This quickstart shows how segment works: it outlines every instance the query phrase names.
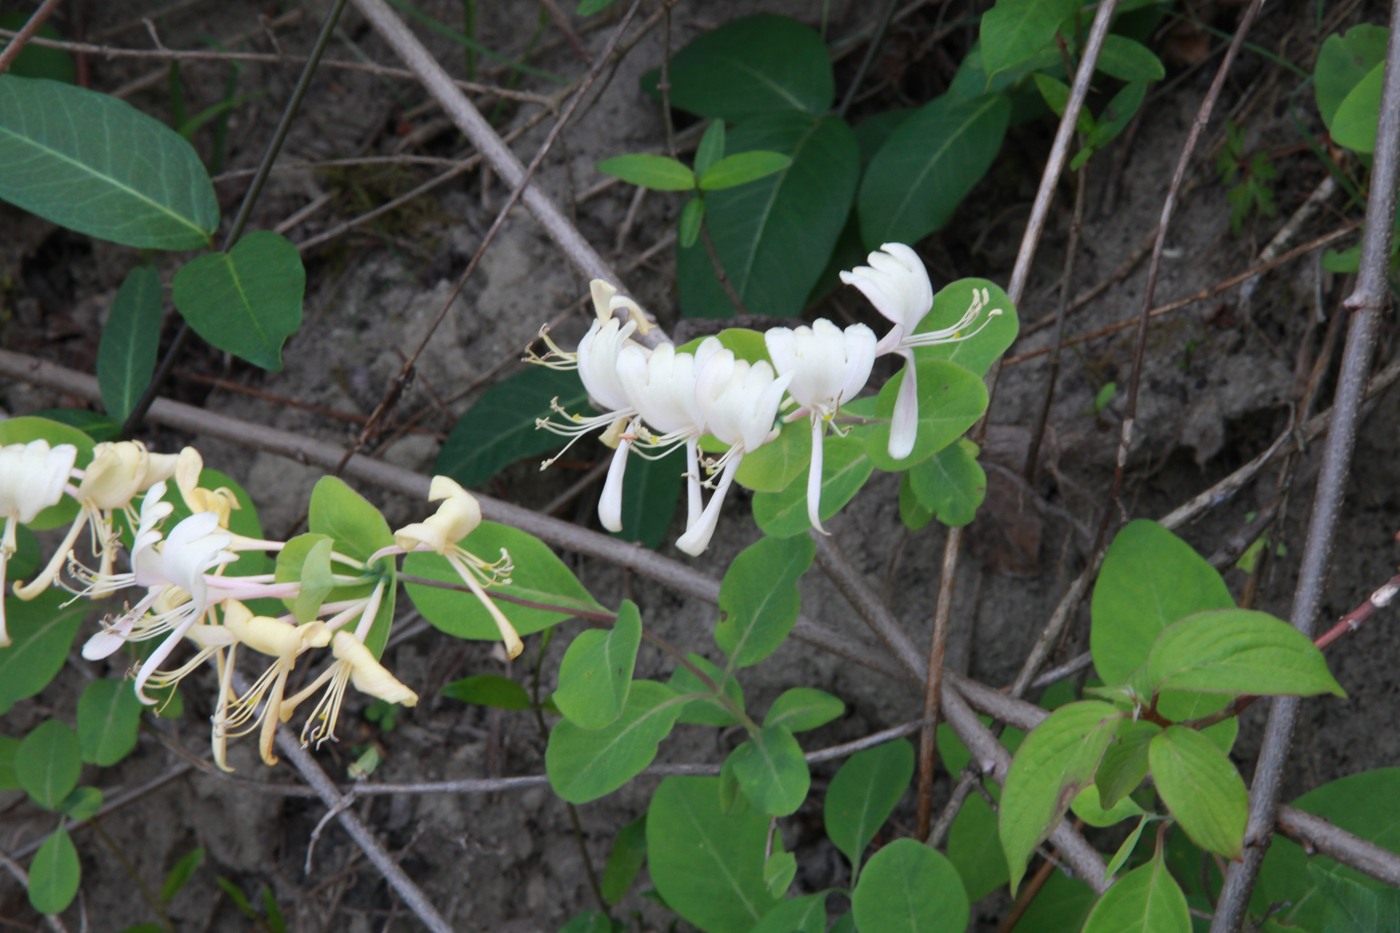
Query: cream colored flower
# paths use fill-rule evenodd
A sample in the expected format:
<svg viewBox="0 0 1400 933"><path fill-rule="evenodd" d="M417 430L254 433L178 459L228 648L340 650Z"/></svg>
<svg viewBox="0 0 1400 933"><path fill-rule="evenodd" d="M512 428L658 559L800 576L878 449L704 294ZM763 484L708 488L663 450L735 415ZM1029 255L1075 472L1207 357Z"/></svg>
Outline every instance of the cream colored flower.
<svg viewBox="0 0 1400 933"><path fill-rule="evenodd" d="M33 521L41 511L60 502L72 472L77 454L77 448L69 443L52 447L46 440L37 440L24 444L16 444L0 447L0 516L4 521L3 532L0 536L0 648L11 644L6 625L3 605L8 561L17 549L17 526Z"/></svg>

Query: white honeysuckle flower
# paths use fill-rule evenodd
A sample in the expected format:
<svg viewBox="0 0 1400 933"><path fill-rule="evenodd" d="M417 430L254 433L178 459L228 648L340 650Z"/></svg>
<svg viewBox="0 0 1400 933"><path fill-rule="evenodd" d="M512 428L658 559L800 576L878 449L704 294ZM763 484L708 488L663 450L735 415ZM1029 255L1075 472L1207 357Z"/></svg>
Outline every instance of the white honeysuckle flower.
<svg viewBox="0 0 1400 933"><path fill-rule="evenodd" d="M347 684L374 698L411 707L416 705L418 698L416 693L398 680L378 661L360 639L347 632L339 631L334 634L331 645L336 662L304 689L281 703L281 721L288 721L301 703L325 686L325 692L312 709L301 735L303 746L335 739L334 730Z"/></svg>
<svg viewBox="0 0 1400 933"><path fill-rule="evenodd" d="M917 384L912 348L960 342L976 335L1003 311L998 308L987 311L984 319L971 330L990 300L987 289L976 290L970 308L952 327L915 334L915 328L932 309L934 296L926 268L913 249L904 244L887 243L867 257L870 265L839 273L843 282L858 288L884 317L895 325L876 345L876 354L897 353L906 360L903 379L896 400L891 423L888 450L893 459L904 459L912 452L917 432L918 414Z"/></svg>
<svg viewBox="0 0 1400 933"><path fill-rule="evenodd" d="M186 446L178 455L174 475L181 496L192 513L210 512L218 516L220 527L228 527L231 512L241 507L234 492L227 487L211 490L198 486L203 467L202 457L195 448Z"/></svg>
<svg viewBox="0 0 1400 933"><path fill-rule="evenodd" d="M687 530L676 542L677 548L696 557L706 550L716 528L720 511L736 471L744 456L768 441L774 434L774 425L783 395L794 374L776 375L767 360L754 363L736 359L731 351L723 350L709 356L697 374L695 396L705 431L730 446L726 452L708 465L710 472L720 474L710 498L699 517L688 524ZM692 477L698 498L698 477Z"/></svg>
<svg viewBox="0 0 1400 933"><path fill-rule="evenodd" d="M855 324L843 330L829 320L817 319L811 327L773 328L765 333L765 342L776 373L792 376L786 391L810 417L812 432L812 449L807 488L808 513L812 526L823 533L819 513L823 458L823 440L826 428L843 404L857 396L867 383L873 366L877 342L874 333L863 324Z"/></svg>
<svg viewBox="0 0 1400 933"><path fill-rule="evenodd" d="M91 528L91 550L99 559L99 574L110 574L119 539L112 526L113 513L120 511L135 519L132 500L158 482L166 480L175 473L177 455L151 454L140 441L102 442L95 446L92 460L80 473L81 479L72 495L80 504L80 512L45 568L28 584L15 583L14 594L22 600L32 600L51 586L69 559L79 534L86 526Z"/></svg>
<svg viewBox="0 0 1400 933"><path fill-rule="evenodd" d="M18 548L16 527L33 521L41 511L59 502L71 476L77 455L76 446L69 444L51 445L45 439L0 447L0 516L4 521L3 532L0 536L0 648L11 644L6 625L3 602L8 561Z"/></svg>
<svg viewBox="0 0 1400 933"><path fill-rule="evenodd" d="M409 524L395 532L395 545L372 554L368 563L392 553L408 554L417 551L430 551L444 556L487 611L497 626L510 658L516 658L523 650L523 644L513 626L485 591L492 584L508 584L513 567L508 553L503 548L498 561L488 562L461 547L459 542L478 526L481 520L480 506L476 498L449 477L438 475L430 483L429 501L441 501L437 513L422 522Z"/></svg>

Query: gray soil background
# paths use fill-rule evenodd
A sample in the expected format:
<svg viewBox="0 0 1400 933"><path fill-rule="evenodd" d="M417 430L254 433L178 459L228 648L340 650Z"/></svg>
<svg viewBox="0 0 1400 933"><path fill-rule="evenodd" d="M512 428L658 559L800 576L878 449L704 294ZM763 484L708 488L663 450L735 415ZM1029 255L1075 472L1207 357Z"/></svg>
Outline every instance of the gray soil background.
<svg viewBox="0 0 1400 933"><path fill-rule="evenodd" d="M325 67L315 79L249 229L277 229L308 247L305 325L286 345L284 372L264 373L198 346L184 355L167 395L249 422L348 444L438 312L508 192L494 173L464 172L392 212L344 231L340 226L451 167L473 151L413 81ZM215 879L272 893L294 931L416 930L419 926L318 802L286 791L298 783L291 766L262 767L252 740L236 746L232 777L208 765L206 709L191 682L186 717L144 729L138 752L117 767L85 775L112 797L190 761L195 766L76 834L85 878L68 927L108 931L156 919L146 900L178 857L202 847L208 858L168 909L176 930L250 930ZM957 577L950 664L991 685L1008 684L1068 583L1082 570L1112 475L1123 392L1095 415L1092 400L1108 381L1126 385L1132 364L1131 329L1066 348L1035 482L1021 475L1048 377L1043 355L1003 368L984 452L990 490ZM1323 353L1315 412L1329 405L1338 346L1323 341L1350 283L1323 272L1315 252L1264 274L1248 304L1234 287L1156 319L1149 330L1137 431L1121 518L1162 516L1266 449L1282 429ZM1270 2L1227 86L1169 232L1157 303L1207 290L1247 267L1327 173L1302 142L1295 118L1320 133L1310 87L1262 51L1310 71L1321 37L1359 22L1385 22L1379 4ZM361 798L353 805L457 930L553 931L594 904L567 809L545 786L488 795L399 795ZM566 346L584 330L587 285L529 215L517 208L419 359L416 377L372 453L426 474L446 431L485 388L516 369L521 350L547 320ZM637 88L663 55L662 29L631 28L620 55L555 145L536 177L644 304L670 327L676 322L673 231L681 199L609 182L594 166L613 154L664 149L661 108ZM542 774L544 739L531 715L472 707L437 696L444 683L478 673L529 677L487 644L455 641L419 623L407 600L388 665L423 698L386 733L363 718L360 698L347 700L338 745L321 748L317 760L339 781L362 743L376 741L384 755L376 783ZM1170 69L1131 130L1094 161L1071 295L1109 283L1065 324L1074 336L1134 318L1141 308L1145 263L1114 273L1155 227L1174 162L1224 46L1222 40L1186 23L1154 41ZM102 320L137 252L88 240L0 205L0 341L5 348L92 373ZM1399 760L1397 654L1385 615L1331 648L1330 664L1350 697L1306 703L1284 799L1332 779ZM169 49L233 48L301 55L312 43L325 3L65 3L58 28L111 46L152 48L145 16ZM1400 391L1376 400L1363 424L1322 621L1346 613L1392 575L1400 553ZM947 228L920 245L936 283L973 274L1006 283L1055 127L1046 119L1012 128L999 160ZM829 526L842 550L883 594L918 645L926 645L945 534L936 524L912 535L898 522L896 481L878 478ZM792 640L745 679L749 708L761 710L789 686L820 686L847 701L846 716L802 740L809 751L918 718L923 697L911 688ZM851 119L939 94L973 35L964 25L929 43L940 23L971 22L969 7L911 4L898 12ZM161 451L192 443L251 492L271 536L294 530L320 472L255 449L150 427L142 438ZM295 82L298 66L243 64L219 190L227 225ZM714 609L600 562L563 555L604 605L635 598L648 626L682 647L714 657ZM573 79L589 67L557 21L533 3L479 3L477 33L485 47ZM492 481L489 494L593 527L598 484L571 489L606 453L589 441L548 474L522 462ZM1320 450L1319 444L1295 452L1291 493L1272 533L1282 549L1258 579L1254 607L1288 616ZM1236 235L1214 161L1227 117L1243 128L1247 149L1273 156L1278 217L1251 218ZM1025 332L1058 305L1073 194L1069 180L1060 189L1020 313L1024 332L1012 356L1047 347L1050 331ZM799 859L798 894L849 881L847 865L822 836L819 801L835 764L817 766L810 801L781 830ZM167 68L157 61L88 55L89 83L168 120ZM1278 465L1180 533L1205 555L1217 551L1278 497ZM599 870L620 827L644 812L655 777L579 809L584 849ZM726 21L763 10L818 23L821 3L719 1L673 9L672 49ZM75 656L49 691L14 708L0 732L19 735L49 716L70 719L83 683L105 673ZM839 97L854 74L878 6L837 0L827 5ZM555 117L536 104L472 95L502 134L529 124L512 147L528 163ZM693 565L716 578L757 534L742 495L731 500L712 549ZM803 581L804 613L882 650L816 569ZM662 747L658 762L720 762L737 737L685 725ZM12 793L0 793L0 848L12 852L49 830L53 821ZM353 8L346 13L327 58L400 64ZM228 62L186 62L180 72L192 114L223 98ZM644 874L615 915L637 930L687 929L647 899ZM0 385L4 414L88 403L22 384ZM626 3L588 20L563 15L588 57L602 50ZM1291 249L1360 215L1337 194L1284 246ZM0 875L1 928L34 929L41 924L10 877ZM842 290L808 313L877 322L854 290ZM1248 779L1265 710L1248 711L1234 756ZM453 74L464 73L463 47L418 25L414 30ZM426 505L364 487L395 525L425 514ZM1228 33L1243 8L1226 2L1195 6L1197 18ZM1087 649L1087 608L1053 656L1057 664ZM415 0L416 9L460 25L461 3ZM998 894L976 908L977 923L991 930L1008 903ZM881 839L913 832L912 792ZM644 648L637 675L667 677L671 663ZM516 89L554 96L561 86L524 74ZM397 156L390 164L310 167L311 162ZM568 638L556 639L544 663L547 689ZM1393 314L1377 360L1396 358ZM178 260L153 255L167 284ZM214 143L207 127L193 141L207 158ZM1226 575L1238 598L1248 580L1235 569ZM508 78L483 56L484 81Z"/></svg>

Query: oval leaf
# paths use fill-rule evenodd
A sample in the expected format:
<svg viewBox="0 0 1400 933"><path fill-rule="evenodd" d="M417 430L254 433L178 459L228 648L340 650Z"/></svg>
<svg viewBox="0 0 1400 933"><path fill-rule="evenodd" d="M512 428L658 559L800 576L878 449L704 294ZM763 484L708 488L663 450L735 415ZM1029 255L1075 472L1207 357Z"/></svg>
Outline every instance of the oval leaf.
<svg viewBox="0 0 1400 933"><path fill-rule="evenodd" d="M957 871L945 856L911 839L900 839L884 847L871 858L852 894L852 909L858 929L893 933L962 933L968 926L970 906Z"/></svg>
<svg viewBox="0 0 1400 933"><path fill-rule="evenodd" d="M1103 73L1126 82L1148 82L1160 80L1165 76L1164 66L1155 54L1143 44L1125 36L1111 34L1106 37L1097 64L1097 69Z"/></svg>
<svg viewBox="0 0 1400 933"><path fill-rule="evenodd" d="M699 178L698 185L703 191L718 191L749 183L785 170L791 166L792 158L782 153L758 150L737 153L721 160L706 170Z"/></svg>
<svg viewBox="0 0 1400 933"><path fill-rule="evenodd" d="M76 895L80 883L81 871L77 852L66 829L60 828L44 842L36 853L30 867L28 896L31 906L40 913L48 915L59 914L67 908Z"/></svg>
<svg viewBox="0 0 1400 933"><path fill-rule="evenodd" d="M55 811L68 794L76 787L82 769L80 742L71 728L61 722L50 720L39 725L23 739L16 755L15 767L16 777L21 786L39 806Z"/></svg>
<svg viewBox="0 0 1400 933"><path fill-rule="evenodd" d="M1330 129L1334 141L1347 148L1360 153L1370 153L1375 151L1384 67L1383 62L1374 67L1346 96L1338 108Z"/></svg>
<svg viewBox="0 0 1400 933"><path fill-rule="evenodd" d="M966 439L956 442L908 471L910 486L920 505L946 525L952 527L965 526L973 520L986 494L986 475L977 459L978 447Z"/></svg>
<svg viewBox="0 0 1400 933"><path fill-rule="evenodd" d="M1331 128L1338 109L1345 98L1384 58L1388 34L1386 27L1370 24L1352 26L1345 34L1334 34L1326 39L1319 50L1314 73L1314 85L1318 109L1325 125Z"/></svg>
<svg viewBox="0 0 1400 933"><path fill-rule="evenodd" d="M1102 897L1091 912L1083 928L1083 933L1190 933L1192 926L1185 895L1167 869L1164 859L1159 856L1123 876Z"/></svg>
<svg viewBox="0 0 1400 933"><path fill-rule="evenodd" d="M448 683L441 689L441 695L464 702L504 709L522 710L531 708L530 696L522 686L509 678L496 675L477 675Z"/></svg>
<svg viewBox="0 0 1400 933"><path fill-rule="evenodd" d="M554 702L563 715L584 729L599 729L615 720L621 714L629 692L642 630L640 615L634 602L625 599L610 630L591 630L580 633L569 646L560 664L559 685L553 696Z"/></svg>
<svg viewBox="0 0 1400 933"><path fill-rule="evenodd" d="M875 467L887 471L903 471L927 459L954 442L972 426L985 411L988 403L987 387L981 378L961 366L936 359L916 361L918 409L917 435L913 449L907 458L896 460L888 454L890 427L888 421L892 416L900 385L908 375L908 364L883 386L875 402L875 415L884 421L853 429L851 435L859 438Z"/></svg>
<svg viewBox="0 0 1400 933"><path fill-rule="evenodd" d="M838 698L819 689L800 687L784 691L771 705L764 719L764 727L782 726L794 733L818 728L840 717L845 711L845 704Z"/></svg>
<svg viewBox="0 0 1400 933"><path fill-rule="evenodd" d="M649 765L655 757L659 743L668 735L684 705L673 690L660 683L644 680L633 683L621 717L600 730L585 730L566 719L557 723L550 734L546 754L546 771L555 793L571 803L584 803L608 794L624 785Z"/></svg>
<svg viewBox="0 0 1400 933"><path fill-rule="evenodd" d="M765 537L741 552L733 561L724 576L719 595L720 620L715 629L715 641L734 667L750 666L765 659L782 644L796 621L801 606L797 582L812 564L816 547L808 536L798 536L782 539Z"/></svg>
<svg viewBox="0 0 1400 933"><path fill-rule="evenodd" d="M104 409L114 420L125 420L148 385L156 363L163 307L163 293L159 274L152 267L137 267L128 274L117 293L101 335L97 364L97 375Z"/></svg>
<svg viewBox="0 0 1400 933"><path fill-rule="evenodd" d="M1009 99L1000 93L969 100L955 100L948 96L933 99L900 124L873 158L860 189L857 203L862 241L871 249L888 242L915 243L946 225L959 204L985 174L1000 150L1010 115Z"/></svg>
<svg viewBox="0 0 1400 933"><path fill-rule="evenodd" d="M866 449L855 437L831 435L824 439L820 506L817 514L824 521L831 518L855 497L876 467ZM800 535L812 528L808 513L807 482L805 478L776 493L756 493L753 500L754 520L767 535L778 538Z"/></svg>
<svg viewBox="0 0 1400 933"><path fill-rule="evenodd" d="M985 375L992 365L1014 342L1019 332L1019 322L1015 306L1000 286L986 279L966 278L948 284L935 295L932 308L915 329L915 333L949 329L963 317L975 300L985 297L985 313L973 326L981 328L959 341L914 348L915 360L939 359L958 364L976 374ZM992 310L1001 312L991 315Z"/></svg>
<svg viewBox="0 0 1400 933"><path fill-rule="evenodd" d="M129 682L103 679L91 682L84 690L79 700L77 710L77 729L83 760L102 766L110 766L121 760L135 748L142 706Z"/></svg>
<svg viewBox="0 0 1400 933"><path fill-rule="evenodd" d="M805 800L810 784L810 773L800 746L787 728L781 725L764 727L756 736L737 747L730 756L732 770L745 796L758 812L771 816L787 816L796 811Z"/></svg>
<svg viewBox="0 0 1400 933"><path fill-rule="evenodd" d="M1171 726L1149 742L1149 763L1154 782L1163 801L1191 839L1202 848L1232 859L1240 857L1248 810L1247 791L1238 771L1218 745L1197 731L1181 726Z"/></svg>
<svg viewBox="0 0 1400 933"><path fill-rule="evenodd" d="M7 628L12 641L10 646L0 649L0 713L6 712L14 702L33 696L43 690L62 667L71 648L83 618L92 608L81 601L69 603L66 594L51 589L27 603L12 597L5 597Z"/></svg>
<svg viewBox="0 0 1400 933"><path fill-rule="evenodd" d="M306 274L298 250L287 238L270 231L258 231L244 237L229 252L203 255L179 269L173 280L173 302L192 329L210 344L271 372L282 369L281 351L285 340L301 326Z"/></svg>
<svg viewBox="0 0 1400 933"><path fill-rule="evenodd" d="M634 153L611 158L598 163L597 167L599 171L640 187L663 191L684 191L694 189L696 181L691 169L674 158L646 153Z"/></svg>
<svg viewBox="0 0 1400 933"><path fill-rule="evenodd" d="M0 165L0 198L74 231L134 247L177 250L207 247L220 218L213 187L199 157L189 143L163 124L112 96L61 83L0 75Z"/></svg>
<svg viewBox="0 0 1400 933"><path fill-rule="evenodd" d="M658 786L647 814L646 829L649 874L660 896L677 914L707 933L747 933L779 902L769 892L762 877L769 831L769 818L753 810L728 814L721 809L718 777L668 777Z"/></svg>
<svg viewBox="0 0 1400 933"><path fill-rule="evenodd" d="M823 814L827 835L853 865L853 878L858 877L863 852L890 815L907 788L913 773L914 758L912 746L906 741L899 740L857 753L847 760L832 779L824 801Z"/></svg>
<svg viewBox="0 0 1400 933"><path fill-rule="evenodd" d="M697 38L674 55L669 68L671 106L705 117L736 121L757 114L798 110L817 115L830 109L834 99L834 80L827 48L817 31L788 17L762 14L736 20Z"/></svg>
<svg viewBox="0 0 1400 933"><path fill-rule="evenodd" d="M1290 625L1266 613L1241 609L1228 609L1197 613L1172 624L1158 636L1147 659L1147 682L1155 689L1180 689L1205 693L1309 696L1328 692L1344 698L1346 694L1328 669L1325 658L1311 640Z"/></svg>
<svg viewBox="0 0 1400 933"><path fill-rule="evenodd" d="M1075 14L1079 7L1077 0L1000 0L982 18L979 32L981 57L987 75L994 75L1028 61L1053 45L1055 34L1065 19Z"/></svg>

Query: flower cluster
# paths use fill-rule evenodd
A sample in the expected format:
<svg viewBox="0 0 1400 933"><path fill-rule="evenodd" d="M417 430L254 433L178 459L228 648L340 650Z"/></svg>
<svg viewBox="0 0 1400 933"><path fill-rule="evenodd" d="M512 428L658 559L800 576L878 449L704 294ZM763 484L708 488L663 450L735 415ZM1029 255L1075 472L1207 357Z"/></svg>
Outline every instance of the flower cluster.
<svg viewBox="0 0 1400 933"><path fill-rule="evenodd" d="M908 362L893 412L888 449L891 457L902 460L912 453L919 419L913 349L970 339L1002 311L986 308L987 292L980 292L961 319L949 328L916 333L917 326L932 309L934 294L925 268L911 247L891 242L867 257L870 264L840 273L843 282L856 286L894 327L880 340L863 323L841 328L825 318L797 328L775 327L763 334L769 360L749 361L739 358L716 337L706 338L690 353L666 343L652 350L630 338L648 319L639 307L602 280L591 283L596 318L573 354L562 350L542 331L549 352L528 359L553 368L576 369L588 394L602 414L589 419L563 410L555 400L554 410L563 420L539 419L536 426L570 437L569 446L583 435L604 428L603 441L615 449L599 504L599 519L607 530L620 531L623 479L629 453L656 459L683 445L687 461L687 528L676 543L680 550L697 556L709 546L727 492L743 457L776 437L782 422L809 418L812 432L812 457L808 473L807 506L810 523L819 530L824 434L842 406L866 388L876 357L896 353ZM711 435L728 448L721 455L701 458L699 441ZM702 501L705 486L713 490L708 503Z"/></svg>
<svg viewBox="0 0 1400 933"><path fill-rule="evenodd" d="M69 498L76 507L76 517L44 569L30 582L13 581L13 595L27 601L56 585L81 598L97 600L132 589L141 595L104 617L100 630L86 640L81 653L90 660L104 659L127 647L155 641L133 673L135 694L146 704L208 662L217 669L218 692L211 721L215 762L225 769L227 740L257 731L262 760L273 765L276 728L316 696L302 733L303 743L331 740L346 686L385 701L413 706L418 696L389 672L366 644L393 580L379 562L420 550L443 555L496 622L511 658L522 650L518 634L485 591L494 583L508 583L512 568L508 554L491 564L465 550L460 544L482 521L478 501L453 481L440 475L432 481L429 500L441 502L435 515L396 531L393 543L360 560L331 551L319 565L307 559L303 579L280 579L273 573L238 574L241 554L282 552L287 543L245 537L229 530L229 519L238 502L231 490L201 488L202 457L191 447L176 455L154 455L138 442L98 443L87 466L78 469L76 446L37 441L0 447L0 513L5 521L0 547L0 594L6 589L6 567L17 549L16 529ZM329 647L331 662L299 691L288 696L289 681L303 655ZM267 667L249 686L235 674L238 655L251 653ZM259 599L280 601L297 609L278 615L257 615L247 603ZM131 530L127 571L116 571L124 525ZM184 642L194 651L176 667L168 663ZM166 498L172 478L183 502L176 521L177 504ZM90 531L89 561L77 545L84 527ZM0 599L0 648L10 644Z"/></svg>

